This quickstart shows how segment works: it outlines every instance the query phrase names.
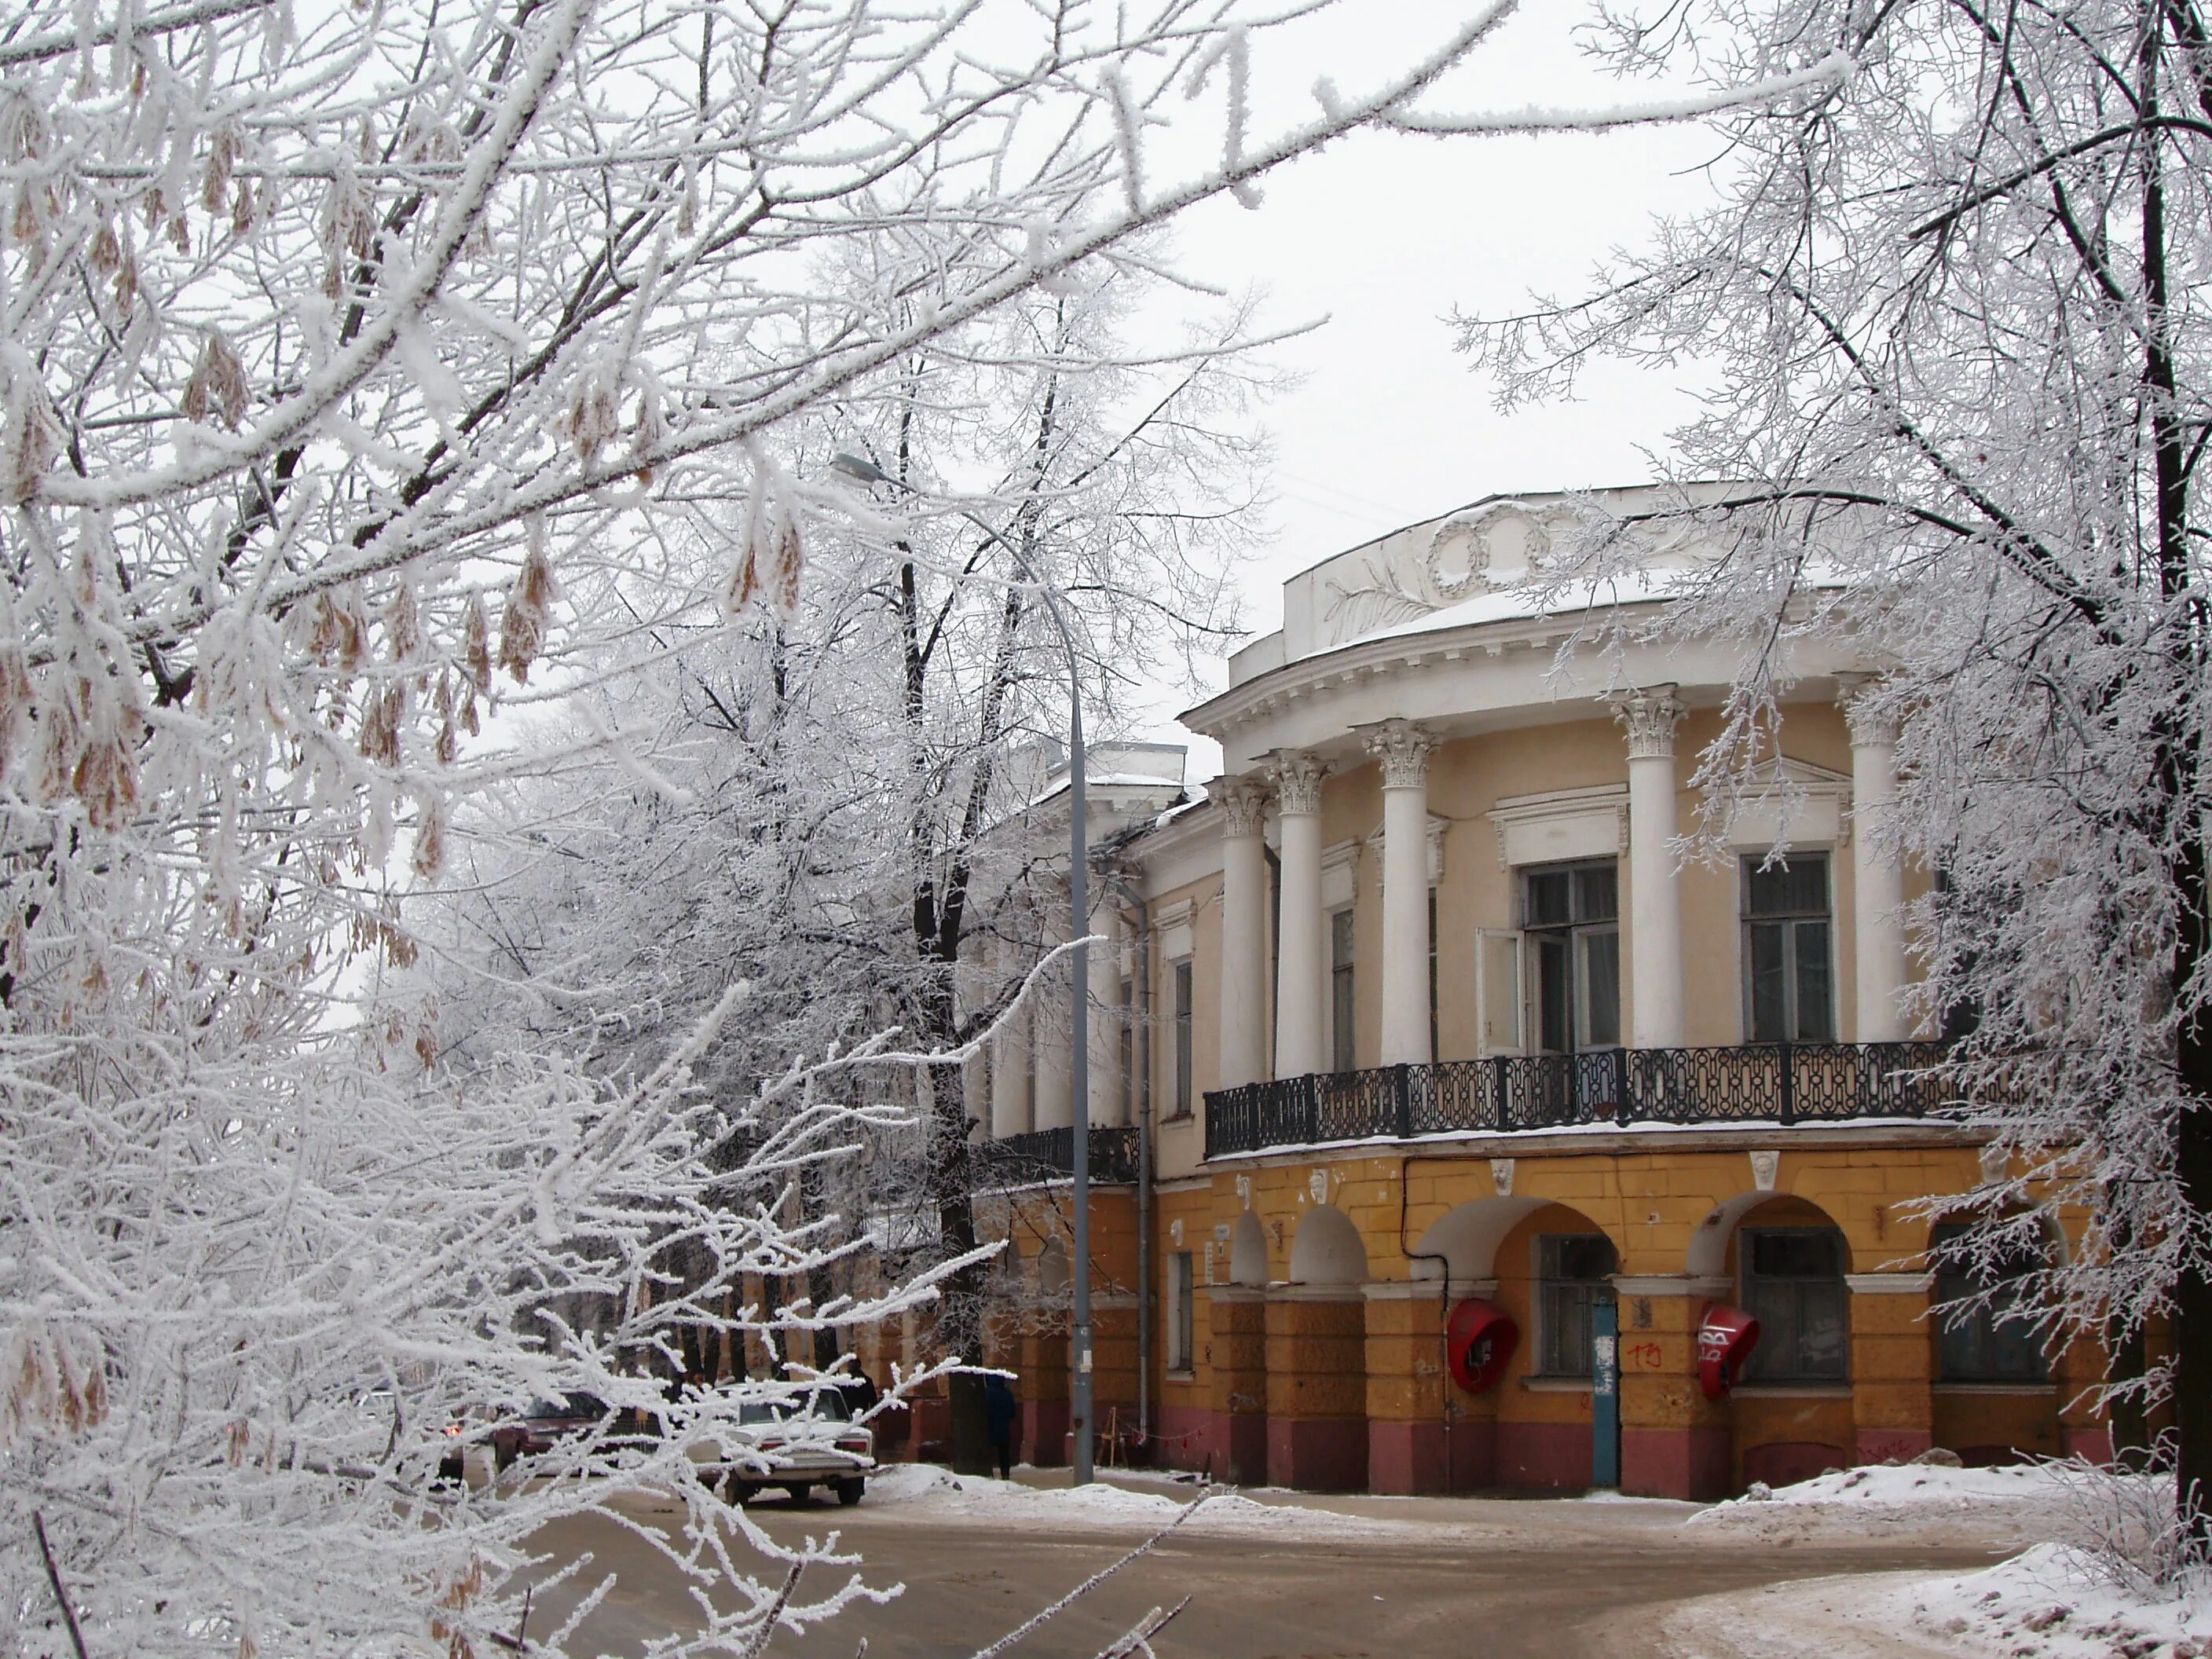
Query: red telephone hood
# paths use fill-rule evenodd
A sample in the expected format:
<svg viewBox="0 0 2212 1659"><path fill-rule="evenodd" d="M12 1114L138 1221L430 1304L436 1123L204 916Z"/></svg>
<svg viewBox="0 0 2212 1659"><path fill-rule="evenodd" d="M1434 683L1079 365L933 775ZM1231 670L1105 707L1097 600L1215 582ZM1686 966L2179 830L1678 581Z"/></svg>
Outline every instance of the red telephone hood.
<svg viewBox="0 0 2212 1659"><path fill-rule="evenodd" d="M1700 1387L1706 1399L1724 1398L1735 1382L1744 1364L1757 1343L1759 1329L1758 1320L1740 1308L1716 1303L1707 1308L1701 1319L1698 1334L1697 1355Z"/></svg>
<svg viewBox="0 0 2212 1659"><path fill-rule="evenodd" d="M1466 1392L1480 1394L1495 1386L1502 1378L1518 1344L1517 1323L1498 1304L1478 1298L1468 1298L1454 1306L1447 1324L1446 1344L1450 1372L1456 1385Z"/></svg>

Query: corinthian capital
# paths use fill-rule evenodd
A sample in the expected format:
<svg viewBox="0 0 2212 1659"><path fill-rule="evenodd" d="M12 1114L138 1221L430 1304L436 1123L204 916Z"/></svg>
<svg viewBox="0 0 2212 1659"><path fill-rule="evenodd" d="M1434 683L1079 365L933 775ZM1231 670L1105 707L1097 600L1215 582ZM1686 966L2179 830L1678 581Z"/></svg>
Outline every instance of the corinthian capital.
<svg viewBox="0 0 2212 1659"><path fill-rule="evenodd" d="M1328 762L1310 751L1279 750L1271 756L1267 769L1282 812L1292 814L1314 814L1321 810L1322 787L1328 772Z"/></svg>
<svg viewBox="0 0 2212 1659"><path fill-rule="evenodd" d="M1685 709L1674 695L1676 686L1671 683L1631 690L1611 699L1613 713L1626 730L1629 759L1668 759L1674 756L1675 732Z"/></svg>
<svg viewBox="0 0 2212 1659"><path fill-rule="evenodd" d="M1880 676L1863 672L1849 672L1838 674L1838 702L1847 724L1853 747L1894 747L1899 737L1899 720L1894 714L1877 707L1883 684Z"/></svg>
<svg viewBox="0 0 2212 1659"><path fill-rule="evenodd" d="M1419 723L1405 719L1393 719L1366 732L1364 739L1366 749L1380 759L1383 787L1419 787L1425 783L1428 758L1436 744L1433 736Z"/></svg>
<svg viewBox="0 0 2212 1659"><path fill-rule="evenodd" d="M1222 776L1206 786L1209 797L1224 811L1226 836L1256 836L1262 832L1265 810L1271 793L1264 780L1248 776Z"/></svg>

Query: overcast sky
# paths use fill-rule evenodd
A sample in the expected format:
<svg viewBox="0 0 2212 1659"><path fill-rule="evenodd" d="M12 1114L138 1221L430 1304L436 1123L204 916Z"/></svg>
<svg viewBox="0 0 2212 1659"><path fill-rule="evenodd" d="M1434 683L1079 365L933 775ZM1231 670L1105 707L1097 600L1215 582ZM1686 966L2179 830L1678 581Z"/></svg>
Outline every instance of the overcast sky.
<svg viewBox="0 0 2212 1659"><path fill-rule="evenodd" d="M1282 579L1334 552L1485 495L1633 483L1653 476L1650 458L1691 410L1689 378L1604 365L1572 403L1500 415L1490 385L1455 351L1449 313L1517 309L1531 289L1577 293L1611 249L1644 244L1655 212L1691 210L1711 198L1704 166L1718 150L1712 134L1693 126L1550 137L1435 140L1366 134L1275 173L1256 212L1220 200L1192 212L1176 229L1179 267L1226 289L1263 286L1276 326L1327 316L1328 325L1275 350L1273 361L1303 378L1264 413L1276 447L1271 546L1249 569L1246 622L1258 634L1279 625ZM1650 97L1653 88L1615 82L1575 51L1571 30L1589 14L1583 4L1539 1L1507 26L1435 102L1443 108L1600 107ZM1384 63L1438 35L1444 6L1401 0L1358 0L1298 42L1301 71L1275 46L1255 63L1255 79L1273 101L1256 112L1255 131L1268 131L1310 112L1310 88L1325 72L1351 92L1379 80ZM1219 142L1203 116L1180 117L1173 143ZM1211 777L1218 762L1209 744L1194 744L1191 778Z"/></svg>

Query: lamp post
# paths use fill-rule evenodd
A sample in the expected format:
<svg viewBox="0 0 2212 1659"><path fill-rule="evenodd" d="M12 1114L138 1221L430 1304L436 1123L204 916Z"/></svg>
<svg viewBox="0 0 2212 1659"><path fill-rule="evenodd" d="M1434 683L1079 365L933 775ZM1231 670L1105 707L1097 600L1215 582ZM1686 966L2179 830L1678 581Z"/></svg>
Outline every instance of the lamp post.
<svg viewBox="0 0 2212 1659"><path fill-rule="evenodd" d="M1092 1480L1093 1371L1089 1250L1089 1141L1087 828L1085 757L1079 655L1058 596L1038 576L1020 547L976 514L957 508L962 516L1007 553L1030 587L1036 592L1058 634L1066 659L1071 702L1069 726L1070 830L1069 894L1073 945L1070 969L1071 1083L1077 1121L1073 1128L1073 1370L1071 1395L1073 1480L1079 1486ZM885 484L912 495L922 493L862 457L841 451L830 462L830 470L862 484Z"/></svg>

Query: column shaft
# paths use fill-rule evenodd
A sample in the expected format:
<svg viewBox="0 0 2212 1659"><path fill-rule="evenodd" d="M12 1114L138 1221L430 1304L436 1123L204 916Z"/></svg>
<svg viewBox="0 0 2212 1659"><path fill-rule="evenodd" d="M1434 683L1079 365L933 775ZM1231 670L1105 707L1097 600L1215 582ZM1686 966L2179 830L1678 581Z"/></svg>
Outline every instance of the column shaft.
<svg viewBox="0 0 2212 1659"><path fill-rule="evenodd" d="M1907 953L1900 912L1904 901L1902 868L1883 847L1887 817L1896 795L1895 728L1887 720L1872 715L1864 704L1862 684L1848 694L1844 709L1850 726L1853 788L1852 826L1856 1039L1862 1042L1893 1042L1908 1036L1899 999L1907 977Z"/></svg>
<svg viewBox="0 0 2212 1659"><path fill-rule="evenodd" d="M1096 1126L1118 1126L1125 1123L1120 1048L1126 1014L1121 1005L1121 951L1118 905L1103 898L1094 908L1089 931L1103 941L1091 945L1087 953L1090 1006L1089 1021L1088 1123Z"/></svg>
<svg viewBox="0 0 2212 1659"><path fill-rule="evenodd" d="M1630 986L1633 1047L1677 1048L1686 1041L1681 988L1680 911L1674 855L1670 845L1676 830L1675 727L1682 712L1671 684L1638 690L1616 701L1616 712L1627 729L1630 811Z"/></svg>
<svg viewBox="0 0 2212 1659"><path fill-rule="evenodd" d="M1431 739L1412 722L1394 720L1369 738L1369 748L1382 758L1383 787L1382 1004L1379 1061L1383 1066L1425 1063L1431 1058L1428 981L1429 941L1426 769Z"/></svg>
<svg viewBox="0 0 2212 1659"><path fill-rule="evenodd" d="M1323 1068L1322 1037L1328 1027L1321 1017L1326 990L1322 893L1320 798L1323 767L1315 757L1294 754L1279 757L1274 775L1279 800L1280 914L1279 926L1275 1075L1286 1079L1319 1072Z"/></svg>
<svg viewBox="0 0 2212 1659"><path fill-rule="evenodd" d="M1262 823L1266 792L1255 779L1224 779L1212 787L1224 811L1219 1030L1218 1087L1227 1089L1261 1080L1267 1073L1266 1045L1267 880Z"/></svg>

